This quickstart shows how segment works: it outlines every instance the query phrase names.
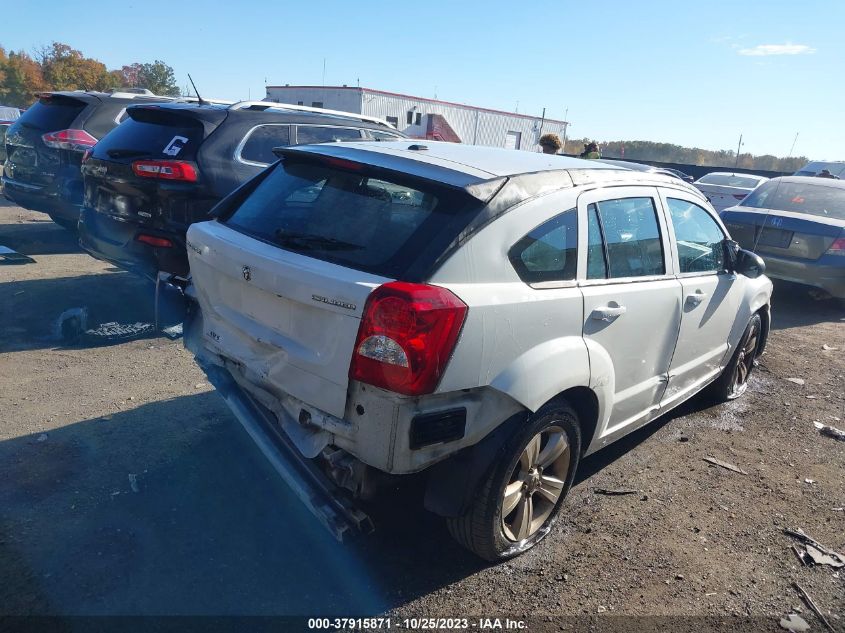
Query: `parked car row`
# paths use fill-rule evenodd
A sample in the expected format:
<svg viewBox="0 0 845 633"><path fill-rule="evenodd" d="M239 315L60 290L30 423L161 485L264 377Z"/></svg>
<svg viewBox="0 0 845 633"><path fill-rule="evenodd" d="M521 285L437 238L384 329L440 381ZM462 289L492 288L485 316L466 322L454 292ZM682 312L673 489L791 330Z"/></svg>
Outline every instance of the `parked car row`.
<svg viewBox="0 0 845 633"><path fill-rule="evenodd" d="M115 244L125 245L128 233L117 229L107 216L141 223L153 229L176 231L177 242L183 242L185 221L202 218L214 203L272 160L272 146L355 138L400 138L404 136L382 121L364 116L296 106L279 106L265 102L228 102L156 96L147 91L105 93L82 91L46 92L9 128L5 144L9 156L2 175L6 197L23 207L47 213L57 224L76 230L88 194L93 196L88 204L107 217L102 221L104 236L94 235L84 244L93 255L108 259L115 253ZM124 263L135 272L149 273L150 253L144 252ZM162 263L178 269L185 256L162 254ZM96 166L83 175L82 162L94 157ZM94 183L86 190L84 176L90 177ZM365 127L374 131L363 137ZM171 164L155 164L168 159ZM132 255L131 242L126 249Z"/></svg>

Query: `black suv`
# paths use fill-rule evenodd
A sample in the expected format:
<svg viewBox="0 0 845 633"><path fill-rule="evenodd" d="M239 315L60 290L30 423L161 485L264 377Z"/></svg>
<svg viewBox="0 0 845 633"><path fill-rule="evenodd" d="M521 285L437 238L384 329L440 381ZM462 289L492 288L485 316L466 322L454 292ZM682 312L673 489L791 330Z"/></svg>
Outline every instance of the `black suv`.
<svg viewBox="0 0 845 633"><path fill-rule="evenodd" d="M83 161L84 205L79 224L80 245L93 256L155 280L160 271L183 278L189 273L185 237L189 224L207 219L216 203L277 159L273 147L350 140L395 140L405 137L384 121L361 115L264 102L241 102L231 105L165 104L128 107L128 119L97 143Z"/></svg>
<svg viewBox="0 0 845 633"><path fill-rule="evenodd" d="M82 201L83 188L80 170L83 154L125 118L127 106L136 103L150 103L175 100L150 93L65 91L41 93L38 99L7 131L5 142L7 156L2 175L5 196L20 206L49 214L54 221L67 228L76 228Z"/></svg>

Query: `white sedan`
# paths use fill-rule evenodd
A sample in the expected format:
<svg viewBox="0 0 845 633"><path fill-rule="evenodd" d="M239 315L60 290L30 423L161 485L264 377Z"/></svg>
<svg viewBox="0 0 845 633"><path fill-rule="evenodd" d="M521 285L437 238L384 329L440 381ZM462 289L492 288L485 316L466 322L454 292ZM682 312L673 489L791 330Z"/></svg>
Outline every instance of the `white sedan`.
<svg viewBox="0 0 845 633"><path fill-rule="evenodd" d="M707 174L693 183L709 200L717 212L740 203L745 197L759 185L768 180L768 178L751 174L724 172L712 172Z"/></svg>

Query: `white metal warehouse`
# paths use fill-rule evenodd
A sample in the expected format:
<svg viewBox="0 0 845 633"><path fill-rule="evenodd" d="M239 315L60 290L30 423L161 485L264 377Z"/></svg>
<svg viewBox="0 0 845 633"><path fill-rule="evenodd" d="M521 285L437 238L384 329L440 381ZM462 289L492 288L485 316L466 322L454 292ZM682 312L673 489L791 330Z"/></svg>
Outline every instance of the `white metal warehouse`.
<svg viewBox="0 0 845 633"><path fill-rule="evenodd" d="M539 151L538 139L544 133L555 133L564 140L567 123L563 121L478 107L473 106L358 87L338 86L285 86L266 86L266 100L271 101L331 109L384 118L410 137L459 142L475 145L494 146L531 151Z"/></svg>

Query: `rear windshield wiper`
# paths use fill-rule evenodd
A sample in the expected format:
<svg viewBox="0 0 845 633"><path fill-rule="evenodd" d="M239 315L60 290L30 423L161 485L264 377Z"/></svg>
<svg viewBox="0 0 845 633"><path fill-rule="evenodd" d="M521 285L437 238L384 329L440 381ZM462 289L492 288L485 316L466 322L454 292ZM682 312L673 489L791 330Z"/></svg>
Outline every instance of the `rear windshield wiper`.
<svg viewBox="0 0 845 633"><path fill-rule="evenodd" d="M282 245L289 245L304 249L341 250L359 250L364 248L364 246L339 240L335 238L309 233L290 232L279 229L275 233L274 237L276 242Z"/></svg>

